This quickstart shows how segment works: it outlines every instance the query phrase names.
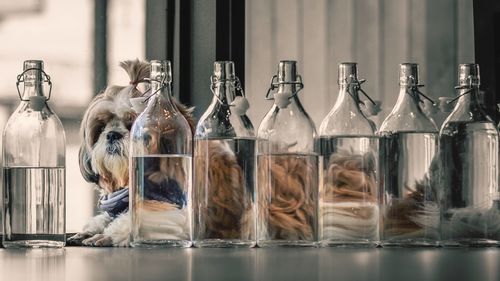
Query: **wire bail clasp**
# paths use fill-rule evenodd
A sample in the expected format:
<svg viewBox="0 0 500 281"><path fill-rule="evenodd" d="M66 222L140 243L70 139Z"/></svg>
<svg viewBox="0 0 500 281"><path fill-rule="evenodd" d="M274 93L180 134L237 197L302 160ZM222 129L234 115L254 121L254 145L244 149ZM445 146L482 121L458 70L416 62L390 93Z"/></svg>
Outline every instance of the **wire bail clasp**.
<svg viewBox="0 0 500 281"><path fill-rule="evenodd" d="M447 101L448 104L450 104L454 102L463 96L472 93L474 90L474 85L475 87L474 80L474 76L472 75L468 75L467 80L467 84L465 85L460 85L453 87L457 90L468 89L468 90L461 94L451 100Z"/></svg>
<svg viewBox="0 0 500 281"><path fill-rule="evenodd" d="M49 86L49 92L48 97L44 100L46 101L50 100L51 96L52 88L52 84L50 76L42 69L40 68L29 68L24 70L21 74L17 75L16 87L17 89L18 95L21 101L31 101L28 99L23 99L21 94L20 91L19 86L21 83L25 83L24 76L25 73L29 71L35 70L40 71L43 75L43 80L40 82L46 82Z"/></svg>
<svg viewBox="0 0 500 281"><path fill-rule="evenodd" d="M366 79L359 79L354 75L350 73L349 77L345 78L343 82L338 84L343 84L347 86L347 92L354 100L358 104L363 104L367 111L369 115L377 115L380 111L380 103L375 102L362 88L361 85L366 82ZM369 105L363 101L359 97L359 91L367 98L371 105ZM350 91L354 90L354 92Z"/></svg>
<svg viewBox="0 0 500 281"><path fill-rule="evenodd" d="M302 81L301 75L297 75L297 79L296 81L292 81L274 82L276 81L278 77L277 75L273 75L270 82L270 86L265 96L266 100L272 100L275 98L273 97L269 97L270 93L279 87L279 85L297 85L299 86L297 90L291 94L289 98L291 98L298 94L299 90L300 92L304 87L304 85Z"/></svg>
<svg viewBox="0 0 500 281"><path fill-rule="evenodd" d="M245 115L249 107L249 103L247 99L243 88L240 80L237 76L234 76L234 79L218 79L215 75L211 75L210 78L211 83L210 88L211 91L214 96L221 105L225 105L225 104L215 90L217 84L226 83L232 83L234 86L235 94L232 98L232 102L226 106L231 107L234 112L239 115Z"/></svg>
<svg viewBox="0 0 500 281"><path fill-rule="evenodd" d="M420 104L425 102L419 97L422 97L431 102L434 107L437 104L431 98L424 94L418 89L426 86L425 85L416 83L416 80L414 76L412 75L408 76L406 79L410 81L405 85L408 86L407 91L407 93L411 95L412 92L416 92L418 95L417 97Z"/></svg>

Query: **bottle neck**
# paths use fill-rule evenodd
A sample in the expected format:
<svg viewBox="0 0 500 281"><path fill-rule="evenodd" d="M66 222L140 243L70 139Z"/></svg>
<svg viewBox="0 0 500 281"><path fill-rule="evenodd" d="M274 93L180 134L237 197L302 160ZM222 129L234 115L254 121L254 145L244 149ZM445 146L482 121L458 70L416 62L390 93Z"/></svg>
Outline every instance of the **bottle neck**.
<svg viewBox="0 0 500 281"><path fill-rule="evenodd" d="M302 111L304 111L297 94L300 89L295 85L297 84L280 84L276 93L277 94L284 94L288 96L289 104L285 107L283 108L291 108L289 109L297 108ZM276 106L276 101L275 104Z"/></svg>
<svg viewBox="0 0 500 281"><path fill-rule="evenodd" d="M463 95L458 99L456 106L456 108L460 108L467 109L471 111L472 111L482 106L482 102L480 101L479 90L479 86L475 86L471 88L460 89L459 94L459 95Z"/></svg>
<svg viewBox="0 0 500 281"><path fill-rule="evenodd" d="M214 105L218 104L222 106L228 106L234 99L235 94L234 93L234 84L231 82L220 82L215 84L213 88L213 92L214 96L213 96L211 104Z"/></svg>
<svg viewBox="0 0 500 281"><path fill-rule="evenodd" d="M155 95L156 97L160 97L164 100L165 100L167 104L165 105L170 106L170 107L176 109L173 105L172 99L171 82L162 83L157 81L152 81L151 84L151 89L153 93L157 93Z"/></svg>
<svg viewBox="0 0 500 281"><path fill-rule="evenodd" d="M336 110L340 110L358 113L361 113L361 110L359 106L360 99L359 98L358 92L355 88L355 85L340 85L339 92L339 96L336 102L334 107Z"/></svg>
<svg viewBox="0 0 500 281"><path fill-rule="evenodd" d="M419 94L416 90L409 86L401 86L398 98L394 110L396 112L403 112L410 113L410 112L423 114L421 107L419 106L420 100Z"/></svg>
<svg viewBox="0 0 500 281"><path fill-rule="evenodd" d="M30 97L35 96L44 96L43 85L41 81L26 81L24 84L24 89L22 95L22 100L29 100Z"/></svg>

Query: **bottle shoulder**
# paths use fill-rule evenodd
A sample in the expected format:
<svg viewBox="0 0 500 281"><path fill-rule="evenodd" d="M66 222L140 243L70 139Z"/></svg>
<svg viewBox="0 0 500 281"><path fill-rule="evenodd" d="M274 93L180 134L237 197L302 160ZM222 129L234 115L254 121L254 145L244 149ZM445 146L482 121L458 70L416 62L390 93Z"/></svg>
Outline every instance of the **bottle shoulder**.
<svg viewBox="0 0 500 281"><path fill-rule="evenodd" d="M407 112L403 112L393 111L388 115L382 123L377 133L399 132L403 131L422 132L438 132L438 129L435 123L432 119L421 112L417 111Z"/></svg>
<svg viewBox="0 0 500 281"><path fill-rule="evenodd" d="M313 122L305 112L294 108L288 108L281 109L274 105L266 115L259 126L257 136L260 140L265 142L264 146L260 146L260 150L264 153L309 153L314 151L314 139L316 136L316 130Z"/></svg>
<svg viewBox="0 0 500 281"><path fill-rule="evenodd" d="M253 125L250 120L246 115L240 115L233 113L230 106L217 104L215 106L212 104L198 121L195 131L195 138L208 138L254 137L255 135Z"/></svg>
<svg viewBox="0 0 500 281"><path fill-rule="evenodd" d="M373 135L375 130L375 124L370 120L364 116L362 112L350 111L344 112L335 108L329 112L329 113L323 120L320 125L318 132L320 136L334 136L347 135L360 136L358 135L368 136Z"/></svg>
<svg viewBox="0 0 500 281"><path fill-rule="evenodd" d="M20 133L18 137L28 136L33 135L29 132L38 132L38 137L48 136L52 134L60 136L61 138L65 138L65 133L63 125L58 116L46 105L42 110L38 111L33 110L27 106L22 105L15 110L13 114L9 118L4 129L4 136L10 134L17 134L16 132Z"/></svg>

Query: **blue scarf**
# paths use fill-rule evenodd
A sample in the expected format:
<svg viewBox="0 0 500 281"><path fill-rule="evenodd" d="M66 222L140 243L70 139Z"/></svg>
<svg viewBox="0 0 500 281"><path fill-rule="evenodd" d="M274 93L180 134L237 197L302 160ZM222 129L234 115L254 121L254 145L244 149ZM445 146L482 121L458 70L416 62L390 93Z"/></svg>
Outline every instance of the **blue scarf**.
<svg viewBox="0 0 500 281"><path fill-rule="evenodd" d="M186 196L182 191L177 181L171 179L167 179L158 184L154 183L148 179L145 179L144 185L144 200L154 200L162 202L167 202L176 206L180 209L186 205ZM100 210L108 213L111 217L115 218L129 209L129 188L122 188L112 193L102 196L99 201L99 208Z"/></svg>
<svg viewBox="0 0 500 281"><path fill-rule="evenodd" d="M102 196L99 201L99 209L108 213L111 217L115 218L119 215L127 211L129 207L129 188L123 188L112 193Z"/></svg>

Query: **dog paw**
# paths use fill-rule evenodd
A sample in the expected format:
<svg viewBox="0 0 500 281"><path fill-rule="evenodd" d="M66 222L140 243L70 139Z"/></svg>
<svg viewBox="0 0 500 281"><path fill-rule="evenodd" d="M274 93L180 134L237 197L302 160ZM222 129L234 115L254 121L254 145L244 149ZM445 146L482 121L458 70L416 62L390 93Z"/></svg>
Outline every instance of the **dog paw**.
<svg viewBox="0 0 500 281"><path fill-rule="evenodd" d="M124 239L122 239L119 241L114 241L114 246L121 247L129 247L130 245L128 237Z"/></svg>
<svg viewBox="0 0 500 281"><path fill-rule="evenodd" d="M103 247L108 247L113 246L113 242L111 237L103 234L97 234L93 236L82 241L82 244L86 246Z"/></svg>
<svg viewBox="0 0 500 281"><path fill-rule="evenodd" d="M95 234L88 232L82 232L74 235L67 239L66 244L68 246L80 246L84 245L83 242L83 240L93 236Z"/></svg>

